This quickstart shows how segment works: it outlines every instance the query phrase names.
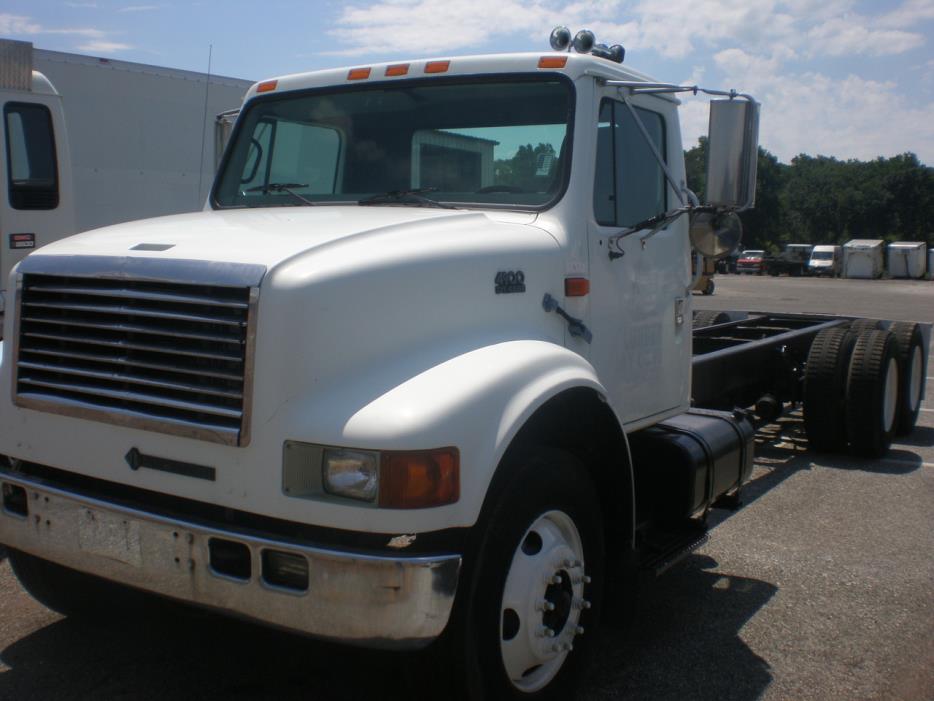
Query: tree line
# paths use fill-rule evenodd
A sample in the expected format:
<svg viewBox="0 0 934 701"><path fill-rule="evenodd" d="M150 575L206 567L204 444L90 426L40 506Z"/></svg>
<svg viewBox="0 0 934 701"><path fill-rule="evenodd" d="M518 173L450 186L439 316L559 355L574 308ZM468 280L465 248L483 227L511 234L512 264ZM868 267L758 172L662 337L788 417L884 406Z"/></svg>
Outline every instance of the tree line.
<svg viewBox="0 0 934 701"><path fill-rule="evenodd" d="M787 243L842 244L852 239L884 239L888 241L924 241L930 246L934 245L934 168L922 164L914 153L906 153L889 158L878 158L870 161L844 160L823 156L798 155L788 164L780 163L774 155L760 146L758 156L756 208L741 214L744 226L743 247L778 250ZM688 185L703 202L707 146L705 137L701 137L699 144L685 152Z"/></svg>

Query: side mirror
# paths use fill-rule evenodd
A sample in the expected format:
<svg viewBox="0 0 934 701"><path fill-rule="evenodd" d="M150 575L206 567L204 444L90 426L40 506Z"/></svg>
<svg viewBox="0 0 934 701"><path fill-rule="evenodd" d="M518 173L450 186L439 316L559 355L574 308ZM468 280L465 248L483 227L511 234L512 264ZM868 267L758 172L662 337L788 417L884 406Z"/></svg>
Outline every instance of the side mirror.
<svg viewBox="0 0 934 701"><path fill-rule="evenodd" d="M711 100L709 125L706 194L706 204L719 208L742 210L752 208L755 203L758 145L759 104L751 100L741 99Z"/></svg>
<svg viewBox="0 0 934 701"><path fill-rule="evenodd" d="M216 172L219 167L223 154L232 132L234 125L239 114L239 109L234 109L216 115L215 120L215 139L214 168Z"/></svg>
<svg viewBox="0 0 934 701"><path fill-rule="evenodd" d="M734 212L720 212L700 209L692 212L689 227L690 240L693 248L706 258L717 259L725 257L734 251L739 245L742 235L742 225L739 216Z"/></svg>

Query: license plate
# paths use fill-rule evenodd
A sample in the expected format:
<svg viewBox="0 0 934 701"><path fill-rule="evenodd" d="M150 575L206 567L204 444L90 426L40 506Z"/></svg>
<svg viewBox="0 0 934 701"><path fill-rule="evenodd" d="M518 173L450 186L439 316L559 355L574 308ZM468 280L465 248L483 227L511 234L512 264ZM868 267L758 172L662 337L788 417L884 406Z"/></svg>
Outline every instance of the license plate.
<svg viewBox="0 0 934 701"><path fill-rule="evenodd" d="M79 546L82 551L138 567L142 565L140 537L140 524L136 521L89 509L82 509L79 519L78 536Z"/></svg>

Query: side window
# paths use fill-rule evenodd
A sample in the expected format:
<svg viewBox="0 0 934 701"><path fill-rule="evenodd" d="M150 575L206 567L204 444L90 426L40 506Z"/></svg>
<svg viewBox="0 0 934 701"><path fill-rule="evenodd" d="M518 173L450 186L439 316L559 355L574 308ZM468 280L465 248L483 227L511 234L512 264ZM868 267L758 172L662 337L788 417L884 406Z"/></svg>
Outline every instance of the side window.
<svg viewBox="0 0 934 701"><path fill-rule="evenodd" d="M667 208L667 189L663 170L626 105L617 101L604 100L601 106L598 128L596 168L594 191L594 210L597 223L614 226L629 226L665 212ZM662 157L667 158L664 120L660 114L636 107L635 111Z"/></svg>
<svg viewBox="0 0 934 701"><path fill-rule="evenodd" d="M59 193L56 154L51 115L48 109L43 105L23 103L8 103L4 109L5 132L7 148L8 197L12 208L23 210L42 210L55 209L59 202Z"/></svg>

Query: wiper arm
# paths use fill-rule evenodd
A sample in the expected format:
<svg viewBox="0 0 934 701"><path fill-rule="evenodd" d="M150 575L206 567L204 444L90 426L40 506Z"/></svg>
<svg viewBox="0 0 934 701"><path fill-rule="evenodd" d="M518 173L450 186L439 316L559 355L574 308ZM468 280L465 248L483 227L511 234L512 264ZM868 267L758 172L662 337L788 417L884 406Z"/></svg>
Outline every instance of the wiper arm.
<svg viewBox="0 0 934 701"><path fill-rule="evenodd" d="M437 187L426 187L417 189L405 190L395 190L380 194L375 195L359 200L357 204L363 206L385 204L403 204L451 209L457 209L455 207L424 196L424 193L437 191Z"/></svg>
<svg viewBox="0 0 934 701"><path fill-rule="evenodd" d="M261 191L265 194L271 192L286 192L304 203L315 207L317 203L306 198L294 191L293 188L308 187L308 184L296 183L270 183L263 185L257 186L246 189L245 192L254 192Z"/></svg>

